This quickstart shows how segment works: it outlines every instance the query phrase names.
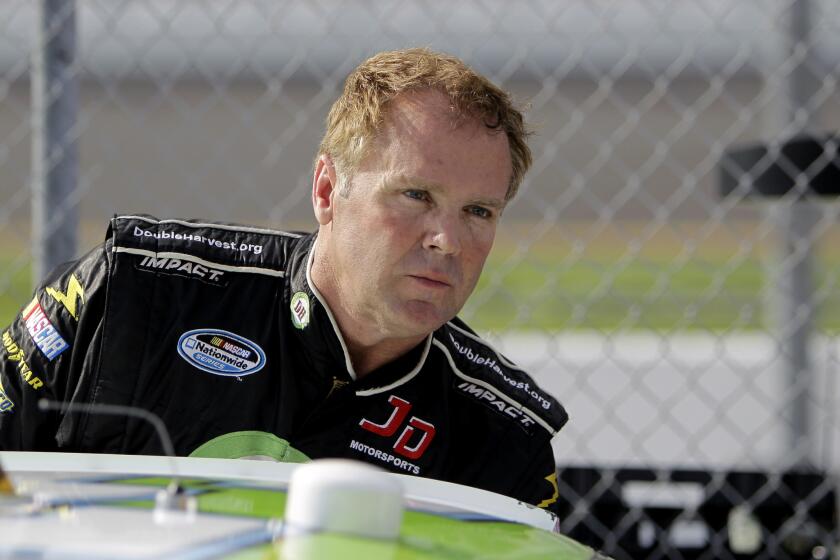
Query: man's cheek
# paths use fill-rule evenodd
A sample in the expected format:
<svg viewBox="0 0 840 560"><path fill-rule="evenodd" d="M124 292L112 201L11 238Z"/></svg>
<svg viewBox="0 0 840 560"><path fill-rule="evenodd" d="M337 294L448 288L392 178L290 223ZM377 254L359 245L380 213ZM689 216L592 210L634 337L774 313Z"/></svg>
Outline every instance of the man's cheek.
<svg viewBox="0 0 840 560"><path fill-rule="evenodd" d="M486 263L486 260L488 256L488 251L482 250L474 251L464 254L461 264L466 275L477 278L481 273Z"/></svg>

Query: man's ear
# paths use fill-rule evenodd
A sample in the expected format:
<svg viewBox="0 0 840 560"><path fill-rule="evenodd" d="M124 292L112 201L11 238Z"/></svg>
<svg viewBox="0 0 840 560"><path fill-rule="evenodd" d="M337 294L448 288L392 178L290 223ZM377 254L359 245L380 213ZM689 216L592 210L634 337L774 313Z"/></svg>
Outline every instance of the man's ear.
<svg viewBox="0 0 840 560"><path fill-rule="evenodd" d="M312 199L315 216L320 225L327 225L332 221L334 208L333 203L333 197L338 194L339 187L335 167L329 155L321 154L318 159L315 167L313 180Z"/></svg>

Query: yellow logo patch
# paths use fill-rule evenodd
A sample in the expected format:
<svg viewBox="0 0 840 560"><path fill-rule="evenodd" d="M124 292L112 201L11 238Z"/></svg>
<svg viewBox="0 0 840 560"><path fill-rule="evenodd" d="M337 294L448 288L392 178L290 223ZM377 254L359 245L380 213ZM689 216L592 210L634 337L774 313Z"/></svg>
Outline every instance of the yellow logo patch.
<svg viewBox="0 0 840 560"><path fill-rule="evenodd" d="M9 332L5 331L2 336L2 341L10 361L17 362L17 367L21 377L24 381L34 389L40 389L44 384L42 380L36 375L32 371L24 356L24 352L12 338Z"/></svg>
<svg viewBox="0 0 840 560"><path fill-rule="evenodd" d="M78 320L78 312L81 306L77 307L77 300L84 305L85 297L84 290L75 275L71 275L65 293L51 287L46 288L46 292L56 301L64 306L65 308L74 319Z"/></svg>
<svg viewBox="0 0 840 560"><path fill-rule="evenodd" d="M544 500L538 504L538 507L543 508L547 507L552 504L556 502L559 496L559 489L557 481L557 474L558 473L554 472L544 478L553 486L553 494L551 497Z"/></svg>

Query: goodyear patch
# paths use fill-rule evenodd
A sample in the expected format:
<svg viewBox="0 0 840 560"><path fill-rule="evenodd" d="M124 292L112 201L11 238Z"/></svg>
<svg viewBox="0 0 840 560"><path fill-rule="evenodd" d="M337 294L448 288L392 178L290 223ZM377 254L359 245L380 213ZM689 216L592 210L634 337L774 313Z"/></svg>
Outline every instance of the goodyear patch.
<svg viewBox="0 0 840 560"><path fill-rule="evenodd" d="M70 347L70 346L62 337L46 315L36 297L24 310L22 314L23 319L28 332L33 341L50 362Z"/></svg>
<svg viewBox="0 0 840 560"><path fill-rule="evenodd" d="M83 287L75 275L71 273L67 286L66 291L63 292L57 289L50 287L46 288L46 293L63 306L74 319L78 320L78 316L81 306L79 303L83 304L85 297Z"/></svg>
<svg viewBox="0 0 840 560"><path fill-rule="evenodd" d="M199 329L186 332L179 338L177 349L179 355L191 365L203 371L217 375L239 377L255 373L264 367L266 360L265 354L260 347L248 339L227 331L216 329Z"/></svg>
<svg viewBox="0 0 840 560"><path fill-rule="evenodd" d="M12 338L9 331L5 331L2 336L3 345L7 353L8 359L13 362L17 362L17 368L21 376L22 380L34 389L37 390L43 387L44 383L38 376L34 375L29 365L25 359L23 350L19 346Z"/></svg>

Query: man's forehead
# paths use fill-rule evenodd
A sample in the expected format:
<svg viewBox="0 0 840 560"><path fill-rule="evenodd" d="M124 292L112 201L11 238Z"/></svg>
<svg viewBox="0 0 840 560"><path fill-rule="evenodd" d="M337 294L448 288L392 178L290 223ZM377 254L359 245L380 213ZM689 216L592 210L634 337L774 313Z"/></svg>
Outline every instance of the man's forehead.
<svg viewBox="0 0 840 560"><path fill-rule="evenodd" d="M462 142L478 142L487 145L493 144L509 151L509 146L507 137L502 130L488 128L482 118L476 115L465 115L454 107L447 95L437 90L429 89L403 93L393 98L383 116L383 121L373 143L373 151L385 151L396 143L403 144L438 142L446 138L458 137Z"/></svg>
<svg viewBox="0 0 840 560"><path fill-rule="evenodd" d="M401 93L389 101L383 116L383 128L405 129L404 131L410 133L421 126L440 125L455 128L469 123L481 124L481 119L475 115L466 115L457 109L445 93L436 89L431 88Z"/></svg>
<svg viewBox="0 0 840 560"><path fill-rule="evenodd" d="M430 180L437 178L439 182L479 182L487 187L498 184L506 194L512 171L512 165L507 135L502 131L488 128L479 117L461 117L445 93L430 89L400 94L390 103L379 131L358 170L383 168L413 176L421 175Z"/></svg>

